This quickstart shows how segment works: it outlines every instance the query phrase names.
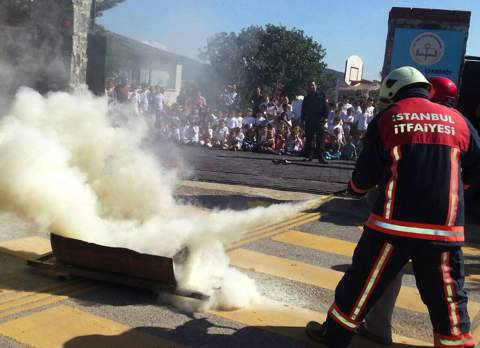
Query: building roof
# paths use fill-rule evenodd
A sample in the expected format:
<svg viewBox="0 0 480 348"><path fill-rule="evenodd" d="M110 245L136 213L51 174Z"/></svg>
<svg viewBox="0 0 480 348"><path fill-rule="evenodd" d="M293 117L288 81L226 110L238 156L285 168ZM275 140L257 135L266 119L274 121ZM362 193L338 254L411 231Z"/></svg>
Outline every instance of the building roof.
<svg viewBox="0 0 480 348"><path fill-rule="evenodd" d="M113 42L133 51L139 56L145 59L157 59L173 61L185 64L203 65L204 63L198 60L163 49L146 44L116 33L107 31L103 34L107 37L107 41Z"/></svg>

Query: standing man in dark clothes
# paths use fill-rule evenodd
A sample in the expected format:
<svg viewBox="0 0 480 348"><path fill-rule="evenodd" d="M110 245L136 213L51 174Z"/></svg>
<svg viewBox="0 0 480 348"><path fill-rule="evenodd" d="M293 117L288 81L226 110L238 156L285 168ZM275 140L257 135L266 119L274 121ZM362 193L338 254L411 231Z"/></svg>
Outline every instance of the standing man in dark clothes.
<svg viewBox="0 0 480 348"><path fill-rule="evenodd" d="M323 155L324 149L324 129L325 121L329 113L329 108L324 93L317 91L316 82L312 81L307 84L308 95L304 99L301 114L301 119L305 124L305 132L306 140L304 150L304 157L311 161L315 155L318 159L321 164L328 164Z"/></svg>

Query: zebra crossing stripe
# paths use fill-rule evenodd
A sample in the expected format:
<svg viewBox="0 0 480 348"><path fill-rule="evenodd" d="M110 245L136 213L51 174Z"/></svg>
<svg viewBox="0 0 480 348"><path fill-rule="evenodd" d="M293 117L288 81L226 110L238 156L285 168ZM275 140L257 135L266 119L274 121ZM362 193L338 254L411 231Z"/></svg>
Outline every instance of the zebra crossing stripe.
<svg viewBox="0 0 480 348"><path fill-rule="evenodd" d="M315 286L321 288L334 291L344 272L342 272L289 259L270 255L246 249L236 249L228 253L232 265L244 269L306 284ZM407 286L402 286L396 304L397 307L412 311L428 314L426 307L421 300L418 290L415 288ZM468 307L469 314L473 317L480 312L480 304L469 300Z"/></svg>
<svg viewBox="0 0 480 348"><path fill-rule="evenodd" d="M283 243L305 248L343 256L351 258L356 247L356 243L344 240L322 236L310 233L306 233L294 230L291 230L271 237L270 239ZM480 249L477 248L473 247L462 247L464 255L476 256L480 256ZM480 283L480 275L476 274L470 274L465 277L465 281L469 283L476 284ZM465 266L468 270L468 265Z"/></svg>
<svg viewBox="0 0 480 348"><path fill-rule="evenodd" d="M209 311L209 314L240 323L248 326L252 326L267 330L272 332L299 340L308 340L305 334L305 325L310 321L323 322L327 314L323 313L270 300L262 299L262 301L246 308L230 311ZM396 348L427 347L431 347L431 344L420 340L394 334L393 337ZM364 340L360 337L356 335L352 343L352 348L363 348L368 346L370 348L379 348L384 347Z"/></svg>
<svg viewBox="0 0 480 348"><path fill-rule="evenodd" d="M107 346L118 348L140 347L145 348L179 348L183 346L173 342L136 330L126 325L68 306L60 305L17 319L0 324L0 334L12 338L16 341L37 348L58 348L71 345L80 347Z"/></svg>

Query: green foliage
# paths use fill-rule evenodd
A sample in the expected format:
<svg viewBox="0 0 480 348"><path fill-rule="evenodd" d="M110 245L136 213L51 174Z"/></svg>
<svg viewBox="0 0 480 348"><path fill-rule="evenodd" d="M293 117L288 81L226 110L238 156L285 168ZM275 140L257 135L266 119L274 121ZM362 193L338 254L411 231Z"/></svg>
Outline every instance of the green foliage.
<svg viewBox="0 0 480 348"><path fill-rule="evenodd" d="M326 52L324 48L301 30L297 29L288 29L284 26L278 26L269 24L265 26L251 26L244 29L238 34L222 32L215 35L207 41L207 45L200 52L200 58L209 62L216 73L225 83L236 83L243 95L249 97L256 86L280 89L283 94L291 96L304 93L306 82L315 80L327 94L334 93L336 81L335 76L322 73L327 65L323 62Z"/></svg>

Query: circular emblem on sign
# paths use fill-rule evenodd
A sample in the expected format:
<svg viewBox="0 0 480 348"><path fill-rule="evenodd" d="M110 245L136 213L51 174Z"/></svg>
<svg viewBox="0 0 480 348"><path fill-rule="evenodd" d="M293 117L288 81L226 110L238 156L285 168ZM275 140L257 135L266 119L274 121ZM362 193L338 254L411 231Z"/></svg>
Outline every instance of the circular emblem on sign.
<svg viewBox="0 0 480 348"><path fill-rule="evenodd" d="M410 55L413 60L418 64L426 66L432 65L437 63L443 58L445 51L445 47L444 42L441 37L433 33L429 32L425 32L415 37L410 46Z"/></svg>

